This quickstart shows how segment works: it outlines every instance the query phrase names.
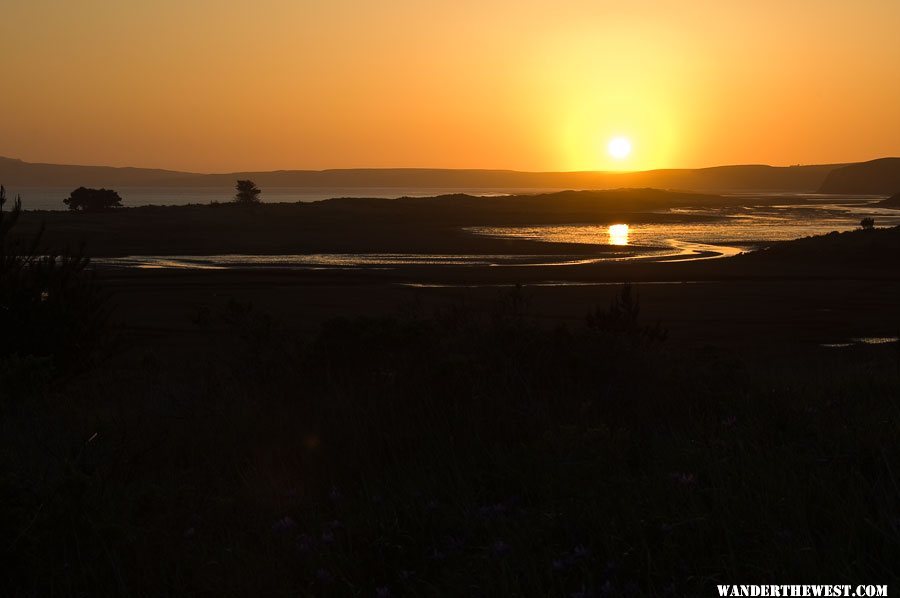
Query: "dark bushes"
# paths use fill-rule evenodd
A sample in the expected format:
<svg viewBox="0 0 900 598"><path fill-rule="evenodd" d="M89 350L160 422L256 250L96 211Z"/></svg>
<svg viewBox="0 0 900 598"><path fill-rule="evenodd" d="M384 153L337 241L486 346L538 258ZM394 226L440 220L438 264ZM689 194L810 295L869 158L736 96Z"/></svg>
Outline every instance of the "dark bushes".
<svg viewBox="0 0 900 598"><path fill-rule="evenodd" d="M711 350L696 354L661 343L662 331L641 323L635 292L625 287L608 309L595 309L584 324L549 329L530 316L522 288L504 293L490 310L451 308L430 315L409 309L400 317L337 319L310 339L294 337L271 318L239 302L197 314L207 343L186 363L155 362L111 369L47 402L47 410L9 421L0 472L0 490L16 501L0 528L12 541L10 595L95 595L574 596L691 596L715 593L714 584L734 579L774 584L790 578L896 579L892 566L900 557L897 418L897 370L892 360L832 354L759 367Z"/></svg>
<svg viewBox="0 0 900 598"><path fill-rule="evenodd" d="M7 369L14 363L32 363L42 360L56 368L68 368L90 360L100 338L104 335L107 313L104 296L88 267L89 260L79 251L50 252L41 247L41 232L29 239L18 238L12 234L21 213L21 201L17 198L11 211L3 211L7 200L5 190L0 186L0 331L0 361L16 358L6 364Z"/></svg>

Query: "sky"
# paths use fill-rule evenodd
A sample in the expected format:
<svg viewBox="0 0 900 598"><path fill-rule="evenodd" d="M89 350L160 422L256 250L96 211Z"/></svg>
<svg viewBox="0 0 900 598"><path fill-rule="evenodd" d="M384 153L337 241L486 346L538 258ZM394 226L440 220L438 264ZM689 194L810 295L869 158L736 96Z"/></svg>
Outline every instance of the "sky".
<svg viewBox="0 0 900 598"><path fill-rule="evenodd" d="M28 161L170 168L202 172L367 167L493 168L538 171L569 170L635 170L747 163L782 165L858 161L900 153L900 0L611 1L603 0L4 0L0 30L0 155ZM633 151L624 159L612 157L606 147L616 136L628 139Z"/></svg>

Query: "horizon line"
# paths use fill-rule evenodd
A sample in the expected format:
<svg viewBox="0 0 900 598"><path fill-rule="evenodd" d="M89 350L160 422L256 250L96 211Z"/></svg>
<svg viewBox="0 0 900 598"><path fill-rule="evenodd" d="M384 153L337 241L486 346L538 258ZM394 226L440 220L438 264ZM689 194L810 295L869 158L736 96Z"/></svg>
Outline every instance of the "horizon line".
<svg viewBox="0 0 900 598"><path fill-rule="evenodd" d="M268 170L235 170L206 172L147 166L115 166L107 164L87 164L44 162L34 162L0 155L0 160L39 166L55 166L81 168L107 168L121 170L151 170L188 175L215 176L239 174L265 174L295 172L376 171L447 171L470 172L502 172L526 174L588 174L621 175L646 173L663 171L694 170L706 170L720 168L750 167L787 168L818 167L838 167L890 159L898 159L900 156L882 156L865 160L842 162L802 163L783 165L750 162L694 167L666 167L630 170L521 170L510 168L466 167L392 166L374 167L359 166L355 167L313 168L276 168Z"/></svg>

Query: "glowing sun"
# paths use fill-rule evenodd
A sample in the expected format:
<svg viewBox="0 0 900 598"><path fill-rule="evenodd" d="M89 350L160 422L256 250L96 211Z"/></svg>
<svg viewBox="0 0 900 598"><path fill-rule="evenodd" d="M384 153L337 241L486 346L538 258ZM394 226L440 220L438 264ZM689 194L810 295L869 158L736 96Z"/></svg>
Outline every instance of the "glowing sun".
<svg viewBox="0 0 900 598"><path fill-rule="evenodd" d="M609 155L615 159L620 160L627 158L630 154L632 150L632 145L629 139L622 137L616 137L611 139L607 147Z"/></svg>

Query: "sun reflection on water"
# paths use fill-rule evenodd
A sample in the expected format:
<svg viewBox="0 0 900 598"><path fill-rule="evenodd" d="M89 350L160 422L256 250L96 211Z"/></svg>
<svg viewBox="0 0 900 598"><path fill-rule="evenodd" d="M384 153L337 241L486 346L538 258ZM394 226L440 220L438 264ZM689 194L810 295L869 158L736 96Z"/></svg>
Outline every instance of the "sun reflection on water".
<svg viewBox="0 0 900 598"><path fill-rule="evenodd" d="M623 246L628 245L629 239L629 226L626 224L615 224L608 227L609 244L612 245Z"/></svg>

